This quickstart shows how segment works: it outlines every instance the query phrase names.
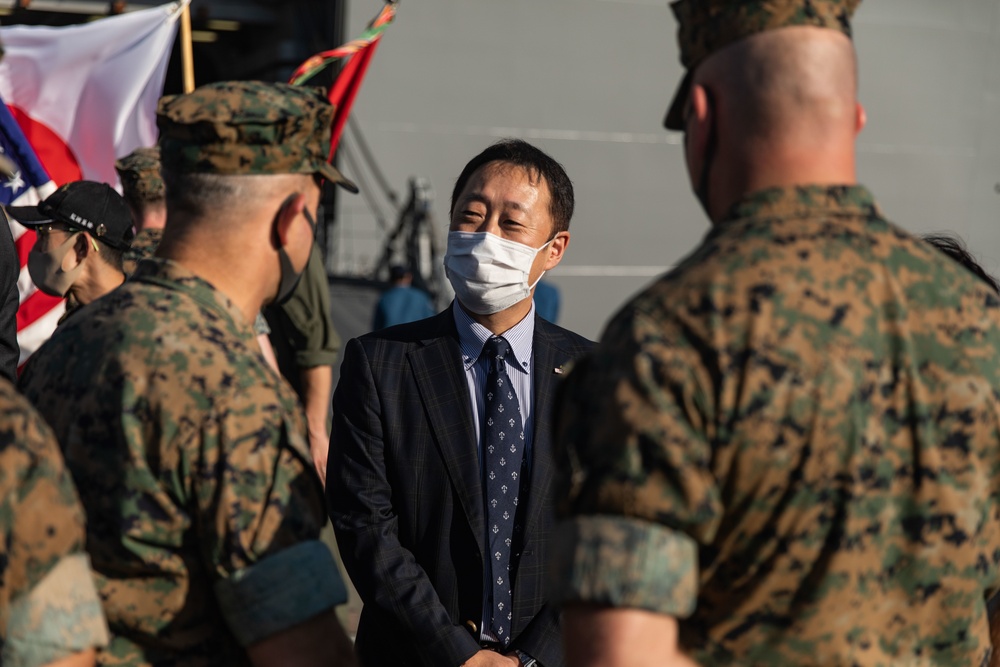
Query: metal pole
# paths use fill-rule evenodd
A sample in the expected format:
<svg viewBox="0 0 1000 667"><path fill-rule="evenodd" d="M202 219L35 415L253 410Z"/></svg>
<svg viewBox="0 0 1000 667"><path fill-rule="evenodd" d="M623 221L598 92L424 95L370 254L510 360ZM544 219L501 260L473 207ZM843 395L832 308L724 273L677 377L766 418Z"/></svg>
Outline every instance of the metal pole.
<svg viewBox="0 0 1000 667"><path fill-rule="evenodd" d="M191 93L195 87L192 40L192 32L190 12L190 2L184 6L180 19L181 52L183 81L183 93Z"/></svg>
<svg viewBox="0 0 1000 667"><path fill-rule="evenodd" d="M338 217L338 206L340 194L337 187L327 187L324 189L323 206L324 212L323 229L326 269L329 276L333 273L336 245L335 227ZM347 0L334 0L332 4L332 19L327 42L330 48L343 44L346 39ZM340 70L339 62L336 69L330 68L330 77L326 84L331 86L333 79ZM339 161L339 150L333 157L332 161L336 166Z"/></svg>

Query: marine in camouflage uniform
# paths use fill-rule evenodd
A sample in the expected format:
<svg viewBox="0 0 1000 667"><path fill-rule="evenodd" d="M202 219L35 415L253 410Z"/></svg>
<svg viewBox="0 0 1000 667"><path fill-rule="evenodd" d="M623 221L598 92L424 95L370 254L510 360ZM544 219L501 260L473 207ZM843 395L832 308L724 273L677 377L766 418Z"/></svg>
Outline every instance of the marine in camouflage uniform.
<svg viewBox="0 0 1000 667"><path fill-rule="evenodd" d="M679 648L701 665L985 665L991 650L986 602L1000 586L1000 402L1000 301L990 287L934 248L887 221L864 186L803 185L746 192L716 223L696 250L613 317L595 354L570 373L560 410L563 522L555 539L556 598L580 611L585 602L621 610L646 610L677 619ZM682 51L687 64L753 32L803 24L847 30L849 10L842 2L677 2Z"/></svg>
<svg viewBox="0 0 1000 667"><path fill-rule="evenodd" d="M153 221L165 216L165 189L160 169L160 155L158 147L145 147L137 149L114 164L122 184L123 195L131 210L138 232L129 249L123 255L125 274L132 275L141 259L151 257L162 239L163 231L162 224Z"/></svg>
<svg viewBox="0 0 1000 667"><path fill-rule="evenodd" d="M149 228L140 230L137 234L129 250L123 256L124 269L126 274L130 275L134 274L139 262L143 259L153 256L163 236L163 228Z"/></svg>
<svg viewBox="0 0 1000 667"><path fill-rule="evenodd" d="M347 596L328 547L317 538L327 520L320 483L312 469L303 414L293 391L264 361L245 313L230 297L176 261L158 257L141 262L134 276L121 288L67 322L47 344L47 353L25 371L22 388L56 430L89 517L87 542L112 635L111 647L99 657L103 665L234 665L248 662L247 647L327 613ZM325 160L332 109L318 90L252 82L230 82L205 86L188 95L161 99L158 117L164 173L221 175L320 174L335 181L342 178ZM212 224L212 219L185 223L197 229ZM302 265L309 252L298 244ZM264 240L268 233L247 229ZM166 244L174 231L168 223Z"/></svg>
<svg viewBox="0 0 1000 667"><path fill-rule="evenodd" d="M26 400L17 393L9 382L0 379L0 559L0 664L21 667L38 667L107 644L108 634L84 546L84 513L52 432Z"/></svg>

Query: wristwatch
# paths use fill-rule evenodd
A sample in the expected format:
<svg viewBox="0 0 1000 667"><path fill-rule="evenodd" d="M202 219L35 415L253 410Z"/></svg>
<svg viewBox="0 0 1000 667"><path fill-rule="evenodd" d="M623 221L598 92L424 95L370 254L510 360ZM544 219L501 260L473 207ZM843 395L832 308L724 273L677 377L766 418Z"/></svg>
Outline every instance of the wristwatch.
<svg viewBox="0 0 1000 667"><path fill-rule="evenodd" d="M517 649L515 649L514 652L518 658L520 662L523 667L538 667L538 663L537 660Z"/></svg>

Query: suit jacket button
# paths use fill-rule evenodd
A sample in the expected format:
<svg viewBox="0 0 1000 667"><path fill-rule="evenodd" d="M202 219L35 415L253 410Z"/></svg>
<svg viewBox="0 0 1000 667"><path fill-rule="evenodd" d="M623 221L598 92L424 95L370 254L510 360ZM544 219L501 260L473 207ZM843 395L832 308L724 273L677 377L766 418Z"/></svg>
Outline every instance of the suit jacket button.
<svg viewBox="0 0 1000 667"><path fill-rule="evenodd" d="M467 620L464 624L470 632L474 638L478 639L479 636L477 624L471 620Z"/></svg>

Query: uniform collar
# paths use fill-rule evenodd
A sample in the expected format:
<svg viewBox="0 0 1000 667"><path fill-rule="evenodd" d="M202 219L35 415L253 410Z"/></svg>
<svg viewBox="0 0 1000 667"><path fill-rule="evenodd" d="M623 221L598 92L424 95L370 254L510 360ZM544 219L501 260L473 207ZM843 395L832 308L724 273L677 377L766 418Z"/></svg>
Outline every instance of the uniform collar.
<svg viewBox="0 0 1000 667"><path fill-rule="evenodd" d="M473 320L465 311L456 300L451 306L459 338L459 343L462 354L464 367L467 372L478 360L485 344L493 335L488 329ZM510 346L515 360L509 364L526 373L530 370L535 318L535 306L533 300L528 314L512 328L501 334Z"/></svg>
<svg viewBox="0 0 1000 667"><path fill-rule="evenodd" d="M801 185L792 187L777 187L758 191L746 196L731 208L720 224L751 217L756 218L782 218L811 217L822 211L841 215L882 217L872 195L863 185Z"/></svg>
<svg viewBox="0 0 1000 667"><path fill-rule="evenodd" d="M240 336L253 336L252 328L245 320L243 313L230 299L211 284L188 269L174 261L157 257L142 259L130 280L134 282L145 282L161 285L187 294L203 305L219 313L230 326L233 333Z"/></svg>

